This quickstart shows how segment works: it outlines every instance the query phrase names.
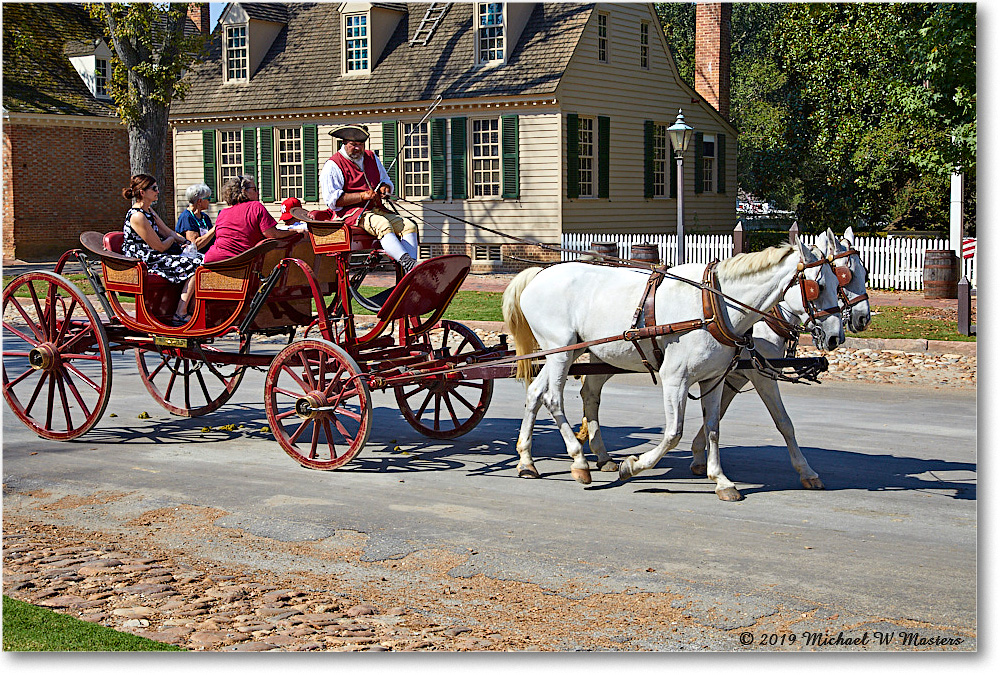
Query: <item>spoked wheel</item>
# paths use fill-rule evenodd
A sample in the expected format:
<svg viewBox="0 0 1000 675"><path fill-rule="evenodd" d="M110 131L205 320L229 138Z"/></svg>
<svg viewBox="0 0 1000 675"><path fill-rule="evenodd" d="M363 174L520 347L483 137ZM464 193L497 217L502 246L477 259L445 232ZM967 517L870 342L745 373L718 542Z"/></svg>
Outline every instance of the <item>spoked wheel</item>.
<svg viewBox="0 0 1000 675"><path fill-rule="evenodd" d="M164 408L173 414L186 417L197 417L212 412L227 402L236 393L246 367L233 365L214 365L204 360L187 358L168 348L162 350L135 348L135 353L139 374L151 396ZM250 341L231 337L223 337L220 344L202 346L204 352L238 351L242 354L246 353ZM233 351L225 348L226 342L232 343Z"/></svg>
<svg viewBox="0 0 1000 675"><path fill-rule="evenodd" d="M93 427L102 416L109 399L112 381L111 355L105 330L93 305L75 285L63 276L48 272L33 272L16 277L3 290L3 394L12 411L39 436L54 440L70 440L78 437Z"/></svg>
<svg viewBox="0 0 1000 675"><path fill-rule="evenodd" d="M265 383L265 403L267 418L277 440L288 455L307 468L326 470L336 469L352 460L367 443L372 420L371 397L365 378L355 360L341 348L324 340L299 340L281 351L272 362Z"/></svg>
<svg viewBox="0 0 1000 675"><path fill-rule="evenodd" d="M358 266L352 266L349 270L348 290L352 299L365 309L374 313L380 309L393 289L387 289L373 295L366 296L362 291L363 283L368 274L374 270L387 257L377 250L371 252L362 264Z"/></svg>
<svg viewBox="0 0 1000 675"><path fill-rule="evenodd" d="M395 388L394 392L399 408L407 422L423 435L437 439L454 439L474 429L485 415L491 401L494 384L492 380L467 380L447 379L444 375L427 378ZM461 356L484 348L484 343L471 329L461 323L445 320L440 323L442 330L440 349L434 352L435 356L454 357L457 365L464 363Z"/></svg>

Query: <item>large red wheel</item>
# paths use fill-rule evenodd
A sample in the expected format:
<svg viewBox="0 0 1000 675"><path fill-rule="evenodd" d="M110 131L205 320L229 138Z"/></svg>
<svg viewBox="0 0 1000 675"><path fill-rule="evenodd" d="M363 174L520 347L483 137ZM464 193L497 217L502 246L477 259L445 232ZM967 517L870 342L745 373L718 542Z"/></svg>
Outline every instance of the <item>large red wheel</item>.
<svg viewBox="0 0 1000 675"><path fill-rule="evenodd" d="M423 435L437 439L454 439L474 429L485 415L491 401L494 384L492 380L471 380L449 379L443 375L424 379L397 387L394 391L399 408L407 422ZM463 363L463 355L483 349L485 345L475 332L461 323L445 320L441 324L440 347L432 354L437 358L453 358L457 366ZM432 340L433 345L437 343L436 335Z"/></svg>
<svg viewBox="0 0 1000 675"><path fill-rule="evenodd" d="M351 356L341 348L324 340L310 339L295 342L283 349L272 362L265 381L265 409L272 432L285 452L304 467L323 470L336 469L352 460L366 444L370 432L372 415L371 397L364 374Z"/></svg>
<svg viewBox="0 0 1000 675"><path fill-rule="evenodd" d="M207 414L219 408L232 397L241 381L245 367L230 365L213 365L205 360L193 359L179 355L176 350L169 348L163 350L136 348L135 353L139 374L151 396L164 408L175 415L190 417L196 417ZM237 351L244 354L249 344L248 340L239 340L233 333L214 344L201 347L206 352ZM232 350L225 348L231 342Z"/></svg>
<svg viewBox="0 0 1000 675"><path fill-rule="evenodd" d="M93 427L102 416L109 399L112 381L111 355L105 330L93 305L75 285L63 276L48 272L33 272L16 277L3 290L3 394L8 404L17 417L41 437L56 440L70 440L78 437Z"/></svg>

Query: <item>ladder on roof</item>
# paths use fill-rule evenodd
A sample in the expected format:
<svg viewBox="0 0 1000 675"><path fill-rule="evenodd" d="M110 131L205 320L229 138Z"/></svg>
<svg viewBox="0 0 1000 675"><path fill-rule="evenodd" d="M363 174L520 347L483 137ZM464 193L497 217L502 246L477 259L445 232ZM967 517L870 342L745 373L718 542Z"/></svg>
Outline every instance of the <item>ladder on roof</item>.
<svg viewBox="0 0 1000 675"><path fill-rule="evenodd" d="M437 26L452 3L438 2L430 4L418 27L409 43L411 45L426 45Z"/></svg>

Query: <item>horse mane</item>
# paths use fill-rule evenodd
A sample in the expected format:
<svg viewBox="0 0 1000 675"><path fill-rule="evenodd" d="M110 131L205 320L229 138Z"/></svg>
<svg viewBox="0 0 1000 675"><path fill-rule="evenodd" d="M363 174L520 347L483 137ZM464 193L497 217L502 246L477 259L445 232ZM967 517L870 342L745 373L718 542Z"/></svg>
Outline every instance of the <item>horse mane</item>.
<svg viewBox="0 0 1000 675"><path fill-rule="evenodd" d="M778 264L795 251L794 247L788 242L756 252L738 254L720 262L715 270L721 279L734 279L752 275L774 266Z"/></svg>

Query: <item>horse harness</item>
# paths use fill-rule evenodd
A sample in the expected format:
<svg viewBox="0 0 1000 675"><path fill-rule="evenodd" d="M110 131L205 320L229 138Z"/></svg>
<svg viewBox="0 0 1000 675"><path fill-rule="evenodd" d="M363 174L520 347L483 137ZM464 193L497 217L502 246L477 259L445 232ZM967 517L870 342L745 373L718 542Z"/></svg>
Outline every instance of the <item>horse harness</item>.
<svg viewBox="0 0 1000 675"><path fill-rule="evenodd" d="M853 306L869 299L867 292L861 294L852 299L848 297L845 288L852 280L853 274L848 266L835 264L834 268L838 283L838 296L844 305L843 309L846 314ZM849 249L833 256L831 263L839 259L857 256L859 264L864 267L859 251L853 248Z"/></svg>

